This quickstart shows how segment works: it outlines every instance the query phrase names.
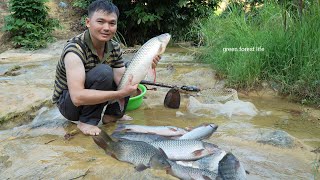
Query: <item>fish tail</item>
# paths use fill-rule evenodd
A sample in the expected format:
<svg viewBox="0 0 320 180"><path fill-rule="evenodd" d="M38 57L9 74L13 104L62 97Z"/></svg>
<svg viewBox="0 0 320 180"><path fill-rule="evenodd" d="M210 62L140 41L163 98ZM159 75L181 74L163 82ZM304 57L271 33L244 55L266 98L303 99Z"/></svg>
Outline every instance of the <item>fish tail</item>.
<svg viewBox="0 0 320 180"><path fill-rule="evenodd" d="M100 147L105 150L107 149L111 142L112 144L113 140L110 137L106 132L102 130L99 134L98 136L94 136L92 137L95 143Z"/></svg>
<svg viewBox="0 0 320 180"><path fill-rule="evenodd" d="M120 111L123 112L124 110L125 103L125 99L124 98L117 100L117 101L119 105Z"/></svg>
<svg viewBox="0 0 320 180"><path fill-rule="evenodd" d="M150 66L147 72L147 74L145 78L146 81L146 79L154 82L153 83L157 82L156 81L156 69L151 67L152 66Z"/></svg>
<svg viewBox="0 0 320 180"><path fill-rule="evenodd" d="M154 67L153 69L154 80L154 84L156 81L156 71Z"/></svg>

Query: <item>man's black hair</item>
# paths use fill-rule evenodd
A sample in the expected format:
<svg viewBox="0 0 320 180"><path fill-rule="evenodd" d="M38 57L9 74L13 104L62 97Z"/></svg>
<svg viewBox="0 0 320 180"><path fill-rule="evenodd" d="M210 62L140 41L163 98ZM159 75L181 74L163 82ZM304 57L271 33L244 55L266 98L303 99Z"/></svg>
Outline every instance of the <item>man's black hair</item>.
<svg viewBox="0 0 320 180"><path fill-rule="evenodd" d="M93 13L97 11L101 11L109 13L115 13L119 18L119 11L116 5L115 5L109 0L96 0L89 5L88 10L88 16L89 18L92 17Z"/></svg>

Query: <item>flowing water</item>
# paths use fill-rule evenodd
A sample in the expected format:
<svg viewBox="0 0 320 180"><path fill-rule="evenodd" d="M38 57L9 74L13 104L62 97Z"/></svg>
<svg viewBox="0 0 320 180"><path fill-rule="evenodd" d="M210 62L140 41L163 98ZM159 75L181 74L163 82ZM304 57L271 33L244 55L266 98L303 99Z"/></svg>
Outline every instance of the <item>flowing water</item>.
<svg viewBox="0 0 320 180"><path fill-rule="evenodd" d="M99 126L111 134L119 123L125 123L158 126L156 125L170 125L180 127L190 127L209 122L219 125L218 129L210 138L204 141L216 144L221 148L232 153L239 159L250 174L247 175L248 179L319 179L319 155L310 151L320 147L320 110L299 105L273 95L266 91L262 92L252 93L248 96L243 94L239 94L239 99L253 103L258 110L258 115L253 117L247 116L236 116L228 117L220 115L215 116L204 111L200 113L191 113L188 109L189 95L201 100L201 93L181 93L182 98L180 109L168 109L163 106L164 97L169 89L157 87L157 91L149 90L140 109L127 112L134 118L134 121L113 123ZM119 161L107 155L95 144L90 136L86 136L80 133L74 135L69 139L65 139L64 135L76 129L76 125L65 120L56 108L42 107L33 121L22 126L0 131L0 179L131 179L177 179L169 175L165 171L148 169L141 172L136 172L131 164ZM169 49L162 59L157 69L157 82L181 85L195 85L202 88L223 87L223 82L214 79L214 72L206 65L196 63L190 55L180 52L182 49ZM279 145L277 139L283 140Z"/></svg>

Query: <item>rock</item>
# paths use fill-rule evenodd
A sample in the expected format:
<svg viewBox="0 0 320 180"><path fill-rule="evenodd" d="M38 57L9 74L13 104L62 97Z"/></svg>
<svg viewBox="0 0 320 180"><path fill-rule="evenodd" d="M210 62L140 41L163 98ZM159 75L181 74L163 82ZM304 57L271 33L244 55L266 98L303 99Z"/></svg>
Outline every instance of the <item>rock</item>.
<svg viewBox="0 0 320 180"><path fill-rule="evenodd" d="M68 4L64 2L60 1L62 2L59 2L58 6L61 8L67 8L68 6Z"/></svg>
<svg viewBox="0 0 320 180"><path fill-rule="evenodd" d="M262 133L260 140L257 141L257 142L265 144L269 144L275 146L285 148L293 148L295 144L294 137L291 136L291 135L284 131L280 130L276 130L271 132L267 132L263 134Z"/></svg>
<svg viewBox="0 0 320 180"><path fill-rule="evenodd" d="M1 76L0 77L0 121L1 129L5 129L14 127L18 124L23 124L23 122L30 122L34 116L34 112L41 108L45 103L51 104L51 98L53 90L53 82L55 74L55 67L59 59L65 40L61 40L51 44L46 48L39 49L34 51L30 51L22 49L9 50L0 54L0 62L1 66L0 71Z"/></svg>

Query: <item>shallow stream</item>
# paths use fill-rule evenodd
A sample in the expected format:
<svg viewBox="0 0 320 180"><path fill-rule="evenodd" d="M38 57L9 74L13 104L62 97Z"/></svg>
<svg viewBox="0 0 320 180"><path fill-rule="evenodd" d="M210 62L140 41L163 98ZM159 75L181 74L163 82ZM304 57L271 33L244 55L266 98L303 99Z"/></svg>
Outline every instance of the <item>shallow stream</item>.
<svg viewBox="0 0 320 180"><path fill-rule="evenodd" d="M201 93L181 93L181 105L179 109L168 109L163 106L164 97L169 89L157 87L156 91L149 89L142 105L138 110L129 111L128 114L135 119L133 121L113 123L99 126L111 134L116 127L118 123L125 123L147 125L170 125L180 127L193 127L203 123L213 123L220 125L218 129L207 141L217 145L224 150L232 152L242 163L248 172L247 179L319 179L319 154L310 151L320 147L320 110L299 105L288 101L277 96L272 91L254 92L247 95L238 93L239 100L252 102L258 110L258 115L253 117L247 116L214 116L205 112L195 114L188 111L189 96L193 96L201 100ZM142 172L136 172L131 164L118 161L107 155L95 144L90 136L86 136L79 133L66 140L63 135L76 129L76 125L65 120L56 108L42 107L33 121L14 128L0 131L0 179L137 179L176 179L163 171L148 169ZM202 88L223 87L225 83L214 79L215 72L206 65L195 62L192 57L179 49L169 49L163 57L157 69L157 82L180 85L194 85ZM277 139L286 140L283 144L277 144ZM47 62L50 67L54 69L53 63Z"/></svg>

